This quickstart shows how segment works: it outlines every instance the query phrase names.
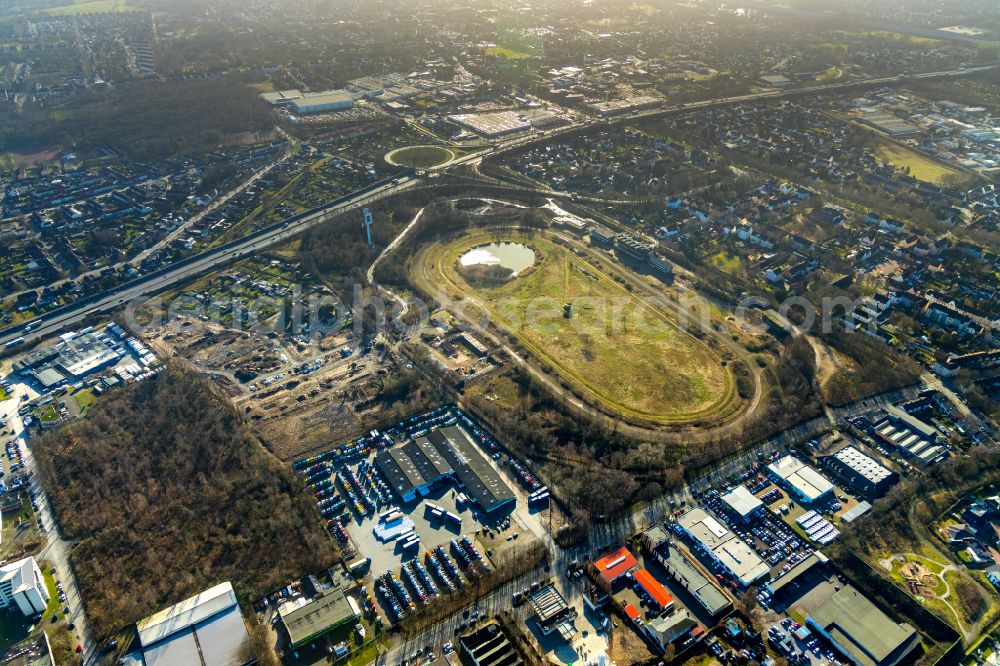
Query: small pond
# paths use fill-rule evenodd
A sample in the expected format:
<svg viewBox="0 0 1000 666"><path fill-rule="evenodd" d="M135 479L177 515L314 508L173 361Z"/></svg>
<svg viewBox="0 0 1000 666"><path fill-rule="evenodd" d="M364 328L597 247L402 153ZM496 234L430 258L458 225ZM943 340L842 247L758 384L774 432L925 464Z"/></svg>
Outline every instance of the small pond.
<svg viewBox="0 0 1000 666"><path fill-rule="evenodd" d="M461 256L459 261L462 266L485 265L498 265L512 271L515 276L534 264L535 258L535 252L529 247L520 243L508 242L501 242L482 246L471 249Z"/></svg>

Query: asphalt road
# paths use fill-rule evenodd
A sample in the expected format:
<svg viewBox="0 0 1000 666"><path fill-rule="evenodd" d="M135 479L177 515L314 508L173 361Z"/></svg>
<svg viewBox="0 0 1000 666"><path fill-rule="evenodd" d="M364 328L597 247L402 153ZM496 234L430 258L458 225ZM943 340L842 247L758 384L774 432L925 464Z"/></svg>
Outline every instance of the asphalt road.
<svg viewBox="0 0 1000 666"><path fill-rule="evenodd" d="M86 315L106 313L136 298L140 299L168 288L204 272L218 269L256 250L278 244L338 213L355 208L415 186L418 180L405 175L373 190L359 194L263 234L240 240L206 252L183 266L149 277L130 282L110 291L98 301L42 315L28 323L32 328L27 332L20 326L0 331L0 354L9 343L23 336L26 343L58 333L83 321ZM788 90L769 90L751 94L713 99L632 113L500 142L491 149L469 155L449 163L449 169L481 159L487 155L496 155L551 141L561 136L688 111L770 99L777 99L863 87L894 84L914 80L963 76L996 68L996 64L909 75L903 75L838 82Z"/></svg>
<svg viewBox="0 0 1000 666"><path fill-rule="evenodd" d="M828 431L831 423L824 414L782 432L741 453L723 461L702 476L671 491L656 500L614 520L592 524L587 542L569 549L562 549L550 539L545 543L549 548L549 562L504 585L413 637L399 640L391 649L380 654L376 662L377 666L397 666L417 650L430 645L437 652L444 643L454 640L462 623L471 615L484 612L491 618L501 611L512 611L522 620L526 618L528 606L512 609L511 595L538 580L556 579L561 588L573 587L565 574L568 566L574 561L582 562L591 560L599 554L624 544L630 536L665 520L674 511L694 501L695 496L737 477L753 463L762 461L777 453L786 453L795 445L819 436ZM833 410L836 417L840 420L916 396L924 385L913 386L880 394Z"/></svg>
<svg viewBox="0 0 1000 666"><path fill-rule="evenodd" d="M203 273L215 270L264 248L280 244L337 214L363 206L413 187L419 182L411 177L401 177L373 190L361 193L302 218L260 234L208 251L179 267L125 284L109 292L98 300L45 315L33 320L29 332L20 327L0 333L0 345L4 346L20 337L27 343L56 334L79 324L91 315L107 313L135 299L139 301ZM722 462L708 474L615 521L594 525L587 544L566 551L550 543L552 571L560 575L570 560L588 558L605 548L622 543L626 537L664 518L670 511L687 502L697 493L735 475L760 456L787 449L791 444L814 437L829 428L829 420L824 416L794 427L740 455ZM821 93L854 88L893 84L913 80L962 76L995 68L989 66L834 83L790 90L776 90L679 105L626 115L500 143L491 150L473 154L451 163L452 167L480 159L486 154L494 155L523 148L534 143L545 143L563 135L687 111L769 99ZM94 658L95 646L87 632L78 593L67 568L68 544L53 538L46 553L59 566L78 630L82 635L88 662ZM382 655L378 662L395 665L419 646L430 645L439 646L452 638L463 617L460 612ZM540 568L485 596L477 602L476 610L492 614L509 608L509 594L549 574ZM841 418L864 411L882 400L875 398L834 411ZM44 525L49 529L55 527L45 498L41 504Z"/></svg>
<svg viewBox="0 0 1000 666"><path fill-rule="evenodd" d="M418 181L408 177L401 177L380 187L324 209L292 223L286 223L264 234L246 238L206 252L186 264L154 276L135 280L109 292L97 301L43 315L29 323L30 331L20 327L0 333L0 345L5 345L22 336L27 343L59 333L80 323L89 316L106 313L134 300L139 301L203 273L215 270L264 248L280 244L340 213L363 206L413 187Z"/></svg>
<svg viewBox="0 0 1000 666"><path fill-rule="evenodd" d="M37 556L37 560L46 560L56 567L56 578L62 583L66 600L60 607L70 607L69 621L75 625L73 632L83 647L85 658L95 654L97 646L89 629L81 597L69 559L71 544L61 537L48 499L40 482L32 450L28 443L28 436L17 410L21 403L18 397L25 394L32 398L37 397L37 393L26 384L14 384L12 392L13 398L4 402L0 412L7 422L7 426L13 430L23 453L25 468L32 474L28 486L36 493L35 498L38 508L35 512L37 520L41 522L46 538L46 544L41 553Z"/></svg>

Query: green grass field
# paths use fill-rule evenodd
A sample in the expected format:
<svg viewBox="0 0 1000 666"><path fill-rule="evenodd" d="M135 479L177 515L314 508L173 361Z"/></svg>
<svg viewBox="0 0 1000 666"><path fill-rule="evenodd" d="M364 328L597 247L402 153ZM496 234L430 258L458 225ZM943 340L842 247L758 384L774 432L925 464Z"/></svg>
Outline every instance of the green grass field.
<svg viewBox="0 0 1000 666"><path fill-rule="evenodd" d="M713 351L697 339L679 329L663 312L640 299L585 259L538 235L530 240L511 233L495 238L478 231L429 252L426 273L431 279L451 286L452 297L463 296L464 305L475 299L489 315L491 321L516 336L544 366L551 366L559 375L583 387L617 413L663 423L678 423L716 416L735 399L734 381ZM521 241L537 252L535 268L496 288L473 289L456 271L457 258L466 251L490 240ZM563 303L572 303L572 319L563 317Z"/></svg>
<svg viewBox="0 0 1000 666"><path fill-rule="evenodd" d="M75 393L73 396L77 403L81 413L85 412L97 400L92 388L86 388Z"/></svg>
<svg viewBox="0 0 1000 666"><path fill-rule="evenodd" d="M34 413L42 423L49 422L54 422L59 420L60 416L58 409L52 404L44 405L35 410Z"/></svg>
<svg viewBox="0 0 1000 666"><path fill-rule="evenodd" d="M916 179L926 182L939 185L944 184L953 179L969 179L962 171L923 155L898 144L884 143L875 149L876 156L883 161L889 162L901 169L909 169L909 174Z"/></svg>
<svg viewBox="0 0 1000 666"><path fill-rule="evenodd" d="M42 621L46 620L59 613L61 605L59 598L59 593L56 584L54 575L50 571L52 565L43 566L40 564L42 568L44 581L50 597L45 610L42 615Z"/></svg>
<svg viewBox="0 0 1000 666"><path fill-rule="evenodd" d="M888 40L903 41L908 41L914 44L933 46L941 44L941 40L925 37L913 35L909 35L899 32L884 30L871 30L854 33L855 34L870 37L876 37Z"/></svg>
<svg viewBox="0 0 1000 666"><path fill-rule="evenodd" d="M721 251L711 256L708 260L709 264L722 271L731 274L736 274L742 269L742 260L737 256L731 255L727 252Z"/></svg>
<svg viewBox="0 0 1000 666"><path fill-rule="evenodd" d="M844 73L839 67L831 66L816 77L816 81L821 82L828 82L836 80L842 77Z"/></svg>
<svg viewBox="0 0 1000 666"><path fill-rule="evenodd" d="M53 16L64 16L81 14L100 13L113 13L135 11L139 11L138 7L129 4L124 0L82 0L84 1L75 2L46 9L43 13Z"/></svg>
<svg viewBox="0 0 1000 666"><path fill-rule="evenodd" d="M503 47L498 46L494 47L488 47L483 50L486 55L495 56L499 58L510 60L518 60L533 57L532 54L519 51Z"/></svg>
<svg viewBox="0 0 1000 666"><path fill-rule="evenodd" d="M391 161L402 166L407 166L419 169L425 169L441 165L453 159L455 155L450 149L434 146L414 146L401 149L391 154Z"/></svg>

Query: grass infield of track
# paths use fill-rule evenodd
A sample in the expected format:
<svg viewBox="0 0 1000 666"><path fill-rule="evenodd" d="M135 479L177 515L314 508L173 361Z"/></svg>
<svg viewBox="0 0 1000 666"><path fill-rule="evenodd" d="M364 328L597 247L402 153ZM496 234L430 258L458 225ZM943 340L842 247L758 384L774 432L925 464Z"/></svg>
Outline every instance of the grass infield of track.
<svg viewBox="0 0 1000 666"><path fill-rule="evenodd" d="M464 318L475 321L483 310L496 327L514 336L543 366L549 365L564 379L581 387L615 413L669 425L728 416L737 397L734 380L716 352L699 339L679 329L671 316L628 291L587 259L541 235L529 237L517 232L495 233L479 230L429 248L423 269L428 278L447 291L453 302L465 309ZM507 283L495 288L477 288L468 284L456 269L459 256L469 249L494 241L522 242L536 251L535 266ZM562 317L562 303L573 303L572 319Z"/></svg>

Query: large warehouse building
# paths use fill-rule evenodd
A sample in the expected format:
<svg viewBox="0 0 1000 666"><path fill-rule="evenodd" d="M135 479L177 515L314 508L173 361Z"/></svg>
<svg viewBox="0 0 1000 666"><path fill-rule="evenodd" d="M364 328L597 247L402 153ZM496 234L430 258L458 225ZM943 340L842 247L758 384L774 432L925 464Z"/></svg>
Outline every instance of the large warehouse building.
<svg viewBox="0 0 1000 666"><path fill-rule="evenodd" d="M376 458L376 465L394 491L403 502L410 502L428 494L433 486L446 480L453 480L488 513L513 504L515 500L515 495L461 427L452 425L436 430L408 442L401 446L383 450Z"/></svg>
<svg viewBox="0 0 1000 666"><path fill-rule="evenodd" d="M840 478L856 492L864 495L870 499L881 497L898 479L898 475L871 457L852 446L847 446L833 455L822 458L821 462L834 474Z"/></svg>
<svg viewBox="0 0 1000 666"><path fill-rule="evenodd" d="M948 456L948 450L938 442L940 434L937 429L897 407L890 405L884 409L885 416L874 424L873 433L876 437L920 465L927 466L940 461Z"/></svg>
<svg viewBox="0 0 1000 666"><path fill-rule="evenodd" d="M137 623L137 633L142 652L142 659L146 666L177 666L193 664L208 666L242 666L255 660L247 657L250 639L231 583L224 582L163 610Z"/></svg>
<svg viewBox="0 0 1000 666"><path fill-rule="evenodd" d="M344 625L356 623L361 613L355 602L338 585L311 599L298 598L283 604L278 611L283 626L287 635L289 648L295 649L319 638Z"/></svg>
<svg viewBox="0 0 1000 666"><path fill-rule="evenodd" d="M911 655L920 648L920 636L911 625L895 621L852 585L842 583L829 561L821 552L817 551L766 586L773 594L776 611L794 607L805 616L805 624L828 640L855 666L894 666L912 661Z"/></svg>
<svg viewBox="0 0 1000 666"><path fill-rule="evenodd" d="M347 110L354 107L354 99L350 92L342 90L333 90L315 93L304 93L298 98L291 100L290 107L294 112L302 115Z"/></svg>
<svg viewBox="0 0 1000 666"><path fill-rule="evenodd" d="M796 500L803 503L811 504L827 498L832 498L834 493L834 485L817 471L796 457L790 455L782 458L769 465L768 469L774 480L795 496Z"/></svg>
<svg viewBox="0 0 1000 666"><path fill-rule="evenodd" d="M513 111L503 111L499 112L476 114L458 114L449 116L449 120L463 127L488 138L494 138L530 129L531 123L522 115Z"/></svg>
<svg viewBox="0 0 1000 666"><path fill-rule="evenodd" d="M665 537L648 543L652 556L660 562L677 583L684 587L705 610L713 617L719 617L732 609L732 603L725 593L707 573L694 563L679 549Z"/></svg>
<svg viewBox="0 0 1000 666"><path fill-rule="evenodd" d="M698 507L687 511L678 518L677 527L694 542L694 552L707 557L719 565L741 585L747 587L766 577L769 573L769 567L751 547L704 509Z"/></svg>
<svg viewBox="0 0 1000 666"><path fill-rule="evenodd" d="M763 502L755 496L743 485L738 485L732 490L721 497L726 506L736 515L742 520L746 520L759 513L763 506Z"/></svg>
<svg viewBox="0 0 1000 666"><path fill-rule="evenodd" d="M263 93L260 94L260 98L272 106L281 107L285 107L290 106L292 102L301 98L303 94L298 90L285 90Z"/></svg>
<svg viewBox="0 0 1000 666"><path fill-rule="evenodd" d="M833 594L825 603L812 610L807 618L807 624L829 640L857 666L894 666L902 661L920 645L920 637L912 626L895 622L852 586L846 586Z"/></svg>
<svg viewBox="0 0 1000 666"><path fill-rule="evenodd" d="M95 332L87 332L79 334L65 334L59 342L30 353L14 363L12 367L13 371L34 379L45 390L49 390L65 383L75 381L93 372L115 363L121 358L124 352L117 351L105 335Z"/></svg>

